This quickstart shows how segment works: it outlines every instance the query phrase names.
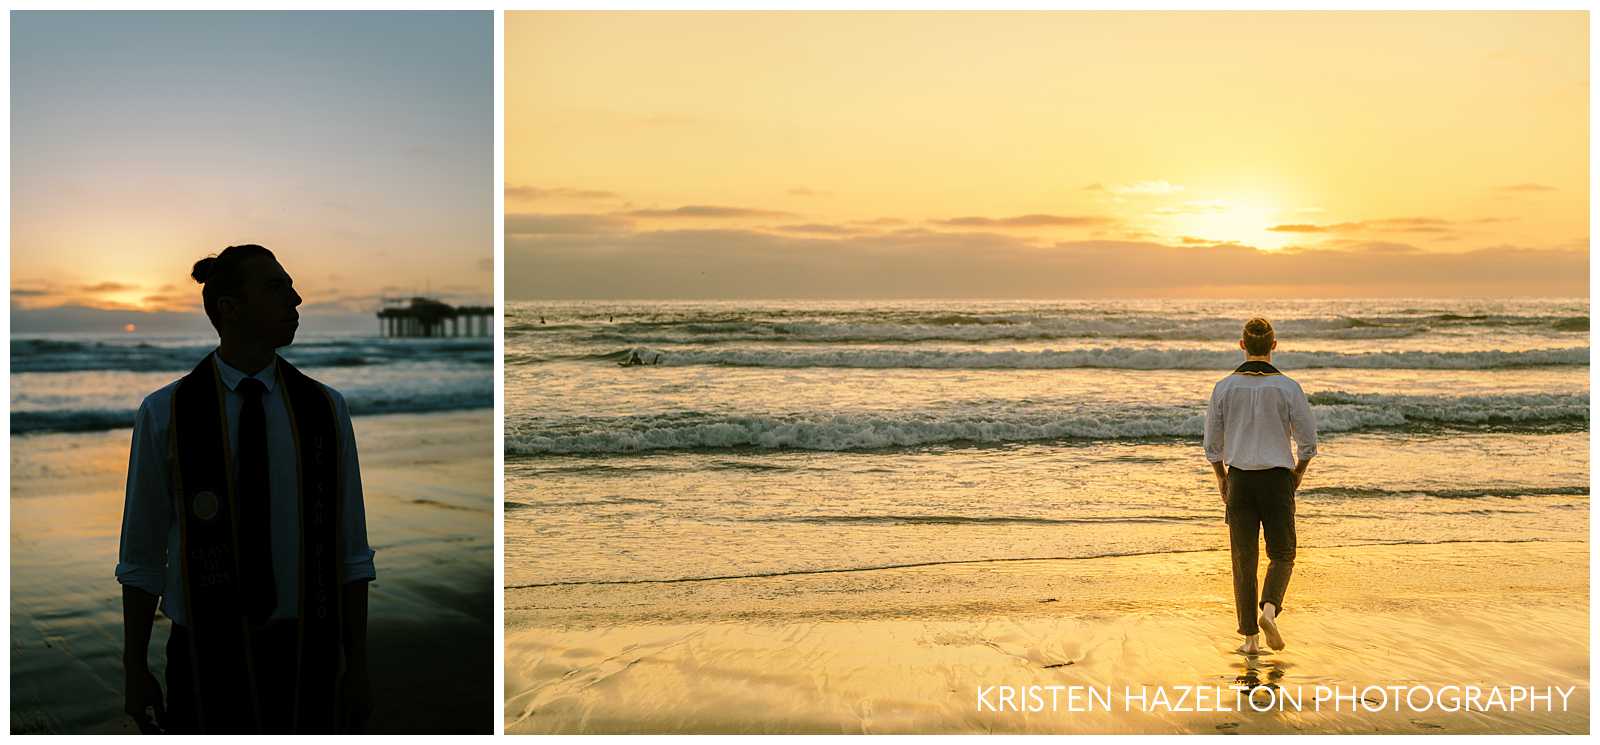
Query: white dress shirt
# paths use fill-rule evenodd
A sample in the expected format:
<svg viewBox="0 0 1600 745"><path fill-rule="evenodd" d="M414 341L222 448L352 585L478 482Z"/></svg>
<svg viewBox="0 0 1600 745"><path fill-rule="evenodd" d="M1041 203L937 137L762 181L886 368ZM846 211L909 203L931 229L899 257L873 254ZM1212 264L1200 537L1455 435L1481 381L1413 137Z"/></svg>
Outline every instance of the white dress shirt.
<svg viewBox="0 0 1600 745"><path fill-rule="evenodd" d="M138 411L132 438L117 575L118 581L161 597L160 609L176 624L186 625L180 542L167 450L172 401L178 380L147 396ZM272 562L277 601L272 619L293 619L297 616L299 582L299 498L297 457L283 390L278 387L275 363L251 376L266 386L263 402L269 465ZM343 454L342 537L345 550L342 582L375 579L374 554L367 541L363 498L355 441L346 402L338 392L325 386L335 405L335 420ZM224 386L228 442L237 443L242 396L235 389L247 375L212 355ZM238 475L238 447L231 447L233 475Z"/></svg>
<svg viewBox="0 0 1600 745"><path fill-rule="evenodd" d="M1262 470L1276 467L1293 468L1296 464L1295 454L1290 451L1291 438L1298 446L1298 459L1308 460L1317 453L1316 421L1306 396L1298 383L1283 374L1248 374L1234 373L1215 384L1207 409L1204 436L1205 455L1210 462L1223 462L1232 467L1245 470Z"/></svg>

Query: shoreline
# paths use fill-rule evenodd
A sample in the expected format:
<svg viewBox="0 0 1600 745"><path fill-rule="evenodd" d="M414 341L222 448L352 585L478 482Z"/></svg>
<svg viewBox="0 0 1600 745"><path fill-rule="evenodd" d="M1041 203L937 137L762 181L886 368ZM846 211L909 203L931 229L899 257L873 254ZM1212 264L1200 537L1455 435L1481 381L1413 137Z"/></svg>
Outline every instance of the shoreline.
<svg viewBox="0 0 1600 745"><path fill-rule="evenodd" d="M507 591L579 586L634 585L669 584L792 577L811 575L844 574L939 567L1029 562L1087 561L1107 559L1147 557L1217 552L1222 549L1205 548L1201 549L1177 549L1076 556L1007 557L979 559L959 559L901 563L854 567L803 569L742 574L636 579L572 580L510 584L503 586ZM1422 546L1487 543L1497 544L1538 543L1583 543L1579 541L1527 539L1446 539L1434 541L1393 541L1301 547L1302 551L1308 549L1314 550L1398 546Z"/></svg>
<svg viewBox="0 0 1600 745"><path fill-rule="evenodd" d="M1588 544L1572 542L1391 545L1302 549L1281 622L1290 647L1251 658L1236 653L1227 551L1062 560L1036 560L663 584L506 589L506 724L508 733L695 732L787 733L1178 732L1588 732ZM1242 682L1279 688L1364 685L1574 686L1568 712L1369 712L983 711L976 697L980 686L1103 686L1222 687ZM1531 624L1545 631L1536 644L1512 643L1518 629Z"/></svg>

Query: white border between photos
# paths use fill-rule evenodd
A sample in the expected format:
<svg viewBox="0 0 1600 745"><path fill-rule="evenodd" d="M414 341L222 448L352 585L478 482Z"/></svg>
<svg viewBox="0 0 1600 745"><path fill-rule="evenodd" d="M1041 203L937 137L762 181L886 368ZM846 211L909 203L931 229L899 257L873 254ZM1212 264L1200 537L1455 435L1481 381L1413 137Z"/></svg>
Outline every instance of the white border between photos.
<svg viewBox="0 0 1600 745"><path fill-rule="evenodd" d="M495 720L490 731L503 736L505 699L504 638L504 509L505 489L504 448L505 396L504 339L505 299L503 275L504 267L504 36L503 11L495 10L493 34L493 83L494 88L493 143L493 234L494 330L494 406L493 459L495 471L493 485L494 504L493 547L494 607L491 614L494 620L493 709Z"/></svg>

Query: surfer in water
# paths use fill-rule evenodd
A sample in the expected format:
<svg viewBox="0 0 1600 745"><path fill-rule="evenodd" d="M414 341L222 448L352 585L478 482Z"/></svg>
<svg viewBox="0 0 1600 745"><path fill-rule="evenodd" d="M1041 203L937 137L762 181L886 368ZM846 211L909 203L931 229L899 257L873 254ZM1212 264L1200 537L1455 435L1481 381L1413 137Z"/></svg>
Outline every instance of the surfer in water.
<svg viewBox="0 0 1600 745"><path fill-rule="evenodd" d="M623 362L617 363L621 366L627 367L631 366L658 365L661 359L662 354L658 353L647 363L637 348L630 351L629 357Z"/></svg>

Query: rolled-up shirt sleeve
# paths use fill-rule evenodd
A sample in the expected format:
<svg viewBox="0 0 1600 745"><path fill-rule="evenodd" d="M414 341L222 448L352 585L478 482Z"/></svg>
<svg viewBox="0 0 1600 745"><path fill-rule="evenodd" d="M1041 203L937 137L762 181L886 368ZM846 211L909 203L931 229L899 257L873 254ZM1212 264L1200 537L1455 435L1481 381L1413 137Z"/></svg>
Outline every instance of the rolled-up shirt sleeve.
<svg viewBox="0 0 1600 745"><path fill-rule="evenodd" d="M343 462L342 528L345 550L343 579L345 583L374 580L376 576L374 559L375 551L370 547L367 537L363 493L356 442L347 405L342 395L329 389L335 404Z"/></svg>
<svg viewBox="0 0 1600 745"><path fill-rule="evenodd" d="M164 445L165 435L160 433L151 402L147 399L141 406L135 420L131 445L116 577L120 584L135 587L158 597L164 595L167 558L167 541L173 517L168 485L169 477Z"/></svg>
<svg viewBox="0 0 1600 745"><path fill-rule="evenodd" d="M1208 461L1215 463L1224 460L1224 413L1223 383L1219 382L1214 387L1206 410L1203 443L1205 455Z"/></svg>
<svg viewBox="0 0 1600 745"><path fill-rule="evenodd" d="M1301 388L1296 383L1295 390L1296 395L1290 397L1290 416L1291 434L1297 445L1297 458L1301 461L1309 460L1317 454L1317 421L1306 396Z"/></svg>

